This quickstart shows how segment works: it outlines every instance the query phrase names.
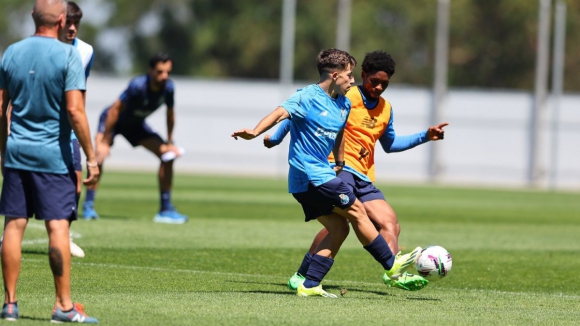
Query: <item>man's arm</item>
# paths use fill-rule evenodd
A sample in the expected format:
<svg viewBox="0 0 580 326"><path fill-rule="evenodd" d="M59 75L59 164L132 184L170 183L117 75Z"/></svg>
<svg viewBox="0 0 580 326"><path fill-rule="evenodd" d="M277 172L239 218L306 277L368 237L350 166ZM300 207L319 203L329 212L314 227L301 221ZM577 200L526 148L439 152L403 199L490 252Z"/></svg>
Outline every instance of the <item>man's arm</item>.
<svg viewBox="0 0 580 326"><path fill-rule="evenodd" d="M70 90L65 93L67 106L67 112L71 126L77 137L78 141L84 152L87 158L87 167L88 169L87 178L83 181L85 185L91 185L97 182L99 174L99 170L97 165L96 158L93 148L90 135L90 131L84 105L83 91L77 90Z"/></svg>
<svg viewBox="0 0 580 326"><path fill-rule="evenodd" d="M280 123L280 124L277 130L271 135L266 134L264 137L263 142L265 147L270 148L271 148L280 144L283 140L290 130L290 120L285 120Z"/></svg>
<svg viewBox="0 0 580 326"><path fill-rule="evenodd" d="M258 136L272 127L278 123L290 117L290 115L286 109L282 107L278 107L268 115L261 120L253 130L247 129L242 129L234 132L231 136L237 140L239 136L240 137L247 140L250 140Z"/></svg>
<svg viewBox="0 0 580 326"><path fill-rule="evenodd" d="M96 158L99 166L109 154L110 150L110 145L113 139L113 133L114 127L118 121L119 114L125 109L125 105L118 99L108 110L106 119L105 124L105 129L103 133L103 138L100 144L96 144Z"/></svg>
<svg viewBox="0 0 580 326"><path fill-rule="evenodd" d="M168 105L166 114L167 134L167 140L168 144L172 144L173 140L173 132L175 120L175 117L174 108L169 106Z"/></svg>
<svg viewBox="0 0 580 326"><path fill-rule="evenodd" d="M3 160L5 155L6 145L8 134L8 108L10 101L10 97L7 89L0 89L0 106L1 110L0 113L0 155L2 158L2 167L3 165Z"/></svg>
<svg viewBox="0 0 580 326"><path fill-rule="evenodd" d="M336 139L335 140L335 144L333 150L333 156L335 161L335 165L334 169L337 173L338 174L343 168L345 164L344 153L344 129L342 129L337 135Z"/></svg>

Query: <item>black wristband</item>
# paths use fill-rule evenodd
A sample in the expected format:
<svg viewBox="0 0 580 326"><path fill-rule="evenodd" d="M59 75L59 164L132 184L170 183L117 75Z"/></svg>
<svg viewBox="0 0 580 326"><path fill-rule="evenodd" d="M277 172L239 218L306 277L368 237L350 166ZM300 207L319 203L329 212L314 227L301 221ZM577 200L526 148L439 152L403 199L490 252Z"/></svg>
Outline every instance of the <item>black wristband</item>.
<svg viewBox="0 0 580 326"><path fill-rule="evenodd" d="M336 161L335 164L335 166L342 167L346 166L345 165L345 161Z"/></svg>

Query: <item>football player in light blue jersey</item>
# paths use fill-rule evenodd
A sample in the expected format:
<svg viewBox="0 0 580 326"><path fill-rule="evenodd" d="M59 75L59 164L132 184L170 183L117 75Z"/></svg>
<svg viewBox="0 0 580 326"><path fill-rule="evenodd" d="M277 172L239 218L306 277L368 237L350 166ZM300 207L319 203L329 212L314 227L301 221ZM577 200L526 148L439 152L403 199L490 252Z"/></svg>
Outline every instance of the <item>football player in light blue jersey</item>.
<svg viewBox="0 0 580 326"><path fill-rule="evenodd" d="M70 140L71 129L75 131L87 158L88 176L83 183L91 184L96 182L99 172L91 141L82 93L85 88L85 78L80 56L74 48L57 40L66 23L66 0L36 0L32 13L36 34L8 47L3 56L0 71L0 149L3 177L2 192L0 198L0 214L6 217L3 243L1 252L5 294L5 299L0 318L7 320L15 320L19 318L16 290L22 259L22 240L29 217L44 221L49 239L49 260L55 287L55 302L51 321L56 323L67 322L98 323L97 319L87 316L82 305L71 301L70 286L71 259L69 233L70 222L77 218L75 194L76 184ZM12 106L9 136L7 114L9 102Z"/></svg>
<svg viewBox="0 0 580 326"><path fill-rule="evenodd" d="M76 48L80 54L85 74L85 78L89 77L94 58L94 54L93 47L89 44L77 38L78 31L83 14L81 9L75 2L69 1L67 3L67 11L66 24L64 30L66 32L59 34L59 40L65 43L70 44ZM73 151L73 155L75 171L77 175L77 207L81 192L82 166L80 148L77 138L73 131L71 134L71 140ZM85 255L83 249L73 242L72 236L71 239L71 254L76 257L83 258ZM82 95L86 105L86 90Z"/></svg>
<svg viewBox="0 0 580 326"><path fill-rule="evenodd" d="M348 186L335 175L342 167L331 168L327 158L332 151L339 161L344 161L344 150L342 146L342 134L350 111L351 103L345 96L354 82L352 70L357 61L345 51L334 49L320 51L317 57L317 65L320 76L319 82L299 90L280 106L260 121L254 129L241 129L232 134L233 138L253 139L285 119L290 119L290 146L288 160L290 166L288 179L289 191L302 206L306 221L316 219L329 231L328 236L319 244L309 266L304 283L297 290L298 296L320 296L332 298L338 297L322 289L321 282L332 266L336 255L349 232L349 220L362 246L383 266L388 275L399 275L409 266L404 266L397 262L386 241L378 232L368 217L363 205L355 196Z"/></svg>

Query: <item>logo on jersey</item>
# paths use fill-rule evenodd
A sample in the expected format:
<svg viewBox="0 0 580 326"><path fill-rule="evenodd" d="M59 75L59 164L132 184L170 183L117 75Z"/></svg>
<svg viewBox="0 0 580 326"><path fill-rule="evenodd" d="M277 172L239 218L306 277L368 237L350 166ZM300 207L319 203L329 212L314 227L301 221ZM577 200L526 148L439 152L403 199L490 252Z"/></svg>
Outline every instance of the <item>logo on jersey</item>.
<svg viewBox="0 0 580 326"><path fill-rule="evenodd" d="M347 113L345 108L342 108L341 111L341 120L344 121L346 120Z"/></svg>
<svg viewBox="0 0 580 326"><path fill-rule="evenodd" d="M315 133L315 136L320 137L325 137L333 140L336 139L337 133L333 131L323 130L325 129L319 128L318 128Z"/></svg>
<svg viewBox="0 0 580 326"><path fill-rule="evenodd" d="M349 203L349 199L348 195L342 194L339 195L339 196L341 203L341 204L345 205Z"/></svg>
<svg viewBox="0 0 580 326"><path fill-rule="evenodd" d="M325 117L329 114L328 113L327 111L323 111L319 114L322 116L326 116Z"/></svg>
<svg viewBox="0 0 580 326"><path fill-rule="evenodd" d="M361 125L364 127L372 129L375 128L377 121L377 120L378 119L374 118L365 117L362 122Z"/></svg>
<svg viewBox="0 0 580 326"><path fill-rule="evenodd" d="M368 156L371 153L363 147L361 147L359 153L359 158L357 159L361 160Z"/></svg>

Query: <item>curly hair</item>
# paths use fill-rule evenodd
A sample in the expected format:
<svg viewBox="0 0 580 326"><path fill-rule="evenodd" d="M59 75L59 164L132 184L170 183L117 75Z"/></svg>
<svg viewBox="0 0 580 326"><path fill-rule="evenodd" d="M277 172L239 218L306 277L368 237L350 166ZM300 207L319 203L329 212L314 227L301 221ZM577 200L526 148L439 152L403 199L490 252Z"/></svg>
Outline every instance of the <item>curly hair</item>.
<svg viewBox="0 0 580 326"><path fill-rule="evenodd" d="M368 73L372 73L380 71L385 71L390 78L395 72L395 62L389 53L378 50L380 51L374 51L366 54L361 67L364 72Z"/></svg>

